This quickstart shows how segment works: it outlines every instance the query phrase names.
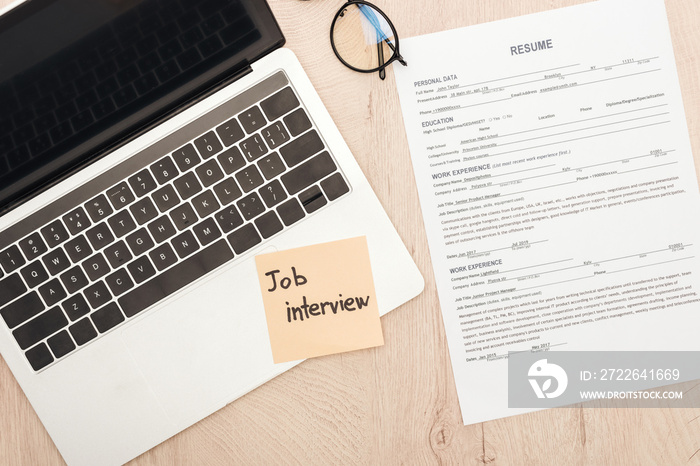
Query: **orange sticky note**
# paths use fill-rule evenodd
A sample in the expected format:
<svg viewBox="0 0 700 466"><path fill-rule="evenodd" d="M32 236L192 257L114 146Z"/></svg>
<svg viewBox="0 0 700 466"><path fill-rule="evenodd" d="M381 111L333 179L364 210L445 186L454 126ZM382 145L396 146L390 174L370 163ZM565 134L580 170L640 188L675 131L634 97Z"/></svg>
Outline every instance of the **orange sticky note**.
<svg viewBox="0 0 700 466"><path fill-rule="evenodd" d="M377 346L384 345L366 237L348 239L255 256L266 315L274 362L277 363Z"/></svg>

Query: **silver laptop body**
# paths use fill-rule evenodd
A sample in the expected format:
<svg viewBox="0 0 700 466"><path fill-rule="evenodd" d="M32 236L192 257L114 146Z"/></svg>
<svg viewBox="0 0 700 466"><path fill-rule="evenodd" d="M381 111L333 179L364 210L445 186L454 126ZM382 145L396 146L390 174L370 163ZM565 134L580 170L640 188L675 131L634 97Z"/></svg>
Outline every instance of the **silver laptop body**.
<svg viewBox="0 0 700 466"><path fill-rule="evenodd" d="M300 362L273 364L254 260L255 254L359 236L367 238L381 315L416 296L423 288L422 277L292 51L279 48L251 63L248 73L57 182L8 209L0 219L0 251L6 252L0 288L0 351L68 465L123 464ZM177 178L200 170L201 190L188 199L196 220L179 224L160 192L171 184L182 198L183 184L168 180L139 195L137 175L147 168L154 177L162 159L191 144L200 151L201 161L190 170L176 163ZM227 147L223 139L229 136L221 127L232 119L244 121L251 108L263 108L266 122ZM244 168L226 167L227 158L214 154L208 159L201 138L213 131L225 150L235 145L243 155ZM291 151L287 159L284 147L314 130L322 144L305 156ZM99 250L88 232L104 222L114 240ZM135 260L139 251L146 262L121 264L113 246L122 240ZM159 239L155 221L167 215L175 225L175 235ZM75 292L66 281L75 266L86 275L87 285ZM112 212L103 219L87 203L104 195ZM160 264L155 249L165 244L174 250L177 262ZM135 203L148 196L158 210L140 219ZM241 195L222 206L229 191L215 187L234 179ZM154 244L144 252L128 240L139 230ZM135 228L123 233L113 216L128 211ZM206 179L208 170L198 168L214 160L225 176L215 180ZM260 104L281 92L299 104ZM55 220L66 229L67 237L50 241ZM190 274L182 263L196 256L202 270ZM260 240L237 242L239 230L256 232ZM121 205L117 187L127 186L134 198ZM265 203L259 212L242 200L254 195ZM106 272L88 272L100 252ZM290 203L288 210L266 196L265 189ZM51 271L58 249L69 262ZM31 238L42 238L46 250L32 251ZM155 272L137 284L144 264ZM294 120L290 114L304 111L310 122ZM70 309L71 301L78 293L86 303ZM232 217L216 217L228 207L236 207ZM84 223L78 225L69 215L82 212ZM219 202L216 212L207 208L207 199ZM88 296L105 289L112 298ZM90 245L87 259L76 245ZM214 225L218 232L210 238L205 227ZM45 270L47 277L36 276L33 266ZM283 160L284 173L275 173L278 160ZM131 287L120 288L121 278L132 281ZM243 148L263 140L266 147ZM262 180L246 171L255 166ZM166 285L181 278L194 281ZM269 135L281 125L282 133ZM254 150L268 150L260 156Z"/></svg>

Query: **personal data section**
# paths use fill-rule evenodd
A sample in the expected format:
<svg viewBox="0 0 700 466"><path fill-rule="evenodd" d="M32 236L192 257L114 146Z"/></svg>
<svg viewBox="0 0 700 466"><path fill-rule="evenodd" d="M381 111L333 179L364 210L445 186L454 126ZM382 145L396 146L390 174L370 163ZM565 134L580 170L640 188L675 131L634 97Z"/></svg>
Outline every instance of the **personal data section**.
<svg viewBox="0 0 700 466"><path fill-rule="evenodd" d="M401 51L411 66L394 68L465 425L526 411L507 408L507 359L509 351L545 352L551 350L698 350L697 337L688 329L700 323L699 273L700 198L663 0L603 0L572 7L403 40Z"/></svg>

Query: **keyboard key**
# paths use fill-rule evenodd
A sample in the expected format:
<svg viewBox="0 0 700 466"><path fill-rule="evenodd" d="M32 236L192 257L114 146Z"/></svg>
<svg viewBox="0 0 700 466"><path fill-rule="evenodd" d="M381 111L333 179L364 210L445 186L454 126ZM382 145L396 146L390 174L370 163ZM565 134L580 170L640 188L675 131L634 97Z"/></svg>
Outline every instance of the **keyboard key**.
<svg viewBox="0 0 700 466"><path fill-rule="evenodd" d="M156 242L156 243L160 243L171 237L176 234L176 230L167 215L164 215L152 222L148 226L149 231Z"/></svg>
<svg viewBox="0 0 700 466"><path fill-rule="evenodd" d="M192 144L188 144L183 147L172 153L172 156L181 172L184 172L195 166L201 162L201 160L194 147Z"/></svg>
<svg viewBox="0 0 700 466"><path fill-rule="evenodd" d="M0 313L8 327L11 329L28 320L46 309L37 292L31 292L2 309Z"/></svg>
<svg viewBox="0 0 700 466"><path fill-rule="evenodd" d="M59 307L54 307L24 324L13 331L13 335L22 350L26 349L32 346L66 326L69 322Z"/></svg>
<svg viewBox="0 0 700 466"><path fill-rule="evenodd" d="M220 183L216 185L213 189L222 205L226 205L232 202L236 199L240 197L242 193L235 182L234 179L229 177Z"/></svg>
<svg viewBox="0 0 700 466"><path fill-rule="evenodd" d="M108 305L94 312L91 316L91 318L95 326L100 333L106 332L125 320L124 316L116 303L109 303Z"/></svg>
<svg viewBox="0 0 700 466"><path fill-rule="evenodd" d="M149 255L153 263L159 271L161 271L173 264L177 261L177 257L172 248L168 243L165 243L150 252Z"/></svg>
<svg viewBox="0 0 700 466"><path fill-rule="evenodd" d="M124 241L118 241L118 242L110 246L104 250L104 254L107 259L112 267L112 268L116 269L130 261L133 257L133 256Z"/></svg>
<svg viewBox="0 0 700 466"><path fill-rule="evenodd" d="M20 249L14 245L0 252L0 263L7 274L13 272L26 263L26 262L20 251Z"/></svg>
<svg viewBox="0 0 700 466"><path fill-rule="evenodd" d="M157 162L151 165L150 169L155 177L159 184L164 184L176 178L179 173L172 159L168 155Z"/></svg>
<svg viewBox="0 0 700 466"><path fill-rule="evenodd" d="M199 246L194 236L191 231L185 231L185 232L176 237L171 241L172 245L180 258L184 258L198 250Z"/></svg>
<svg viewBox="0 0 700 466"><path fill-rule="evenodd" d="M58 245L68 239L69 235L67 231L63 225L60 220L56 220L40 230L49 247L52 248Z"/></svg>
<svg viewBox="0 0 700 466"><path fill-rule="evenodd" d="M64 247L67 253L73 263L77 263L81 261L87 257L92 254L92 250L85 236L81 235L67 242Z"/></svg>
<svg viewBox="0 0 700 466"><path fill-rule="evenodd" d="M185 200L198 193L202 190L202 186L196 176L193 172L189 172L175 180L173 183L181 199Z"/></svg>
<svg viewBox="0 0 700 466"><path fill-rule="evenodd" d="M293 195L307 187L319 181L336 170L336 166L328 152L325 151L300 165L296 168L282 175L281 180L288 192Z"/></svg>
<svg viewBox="0 0 700 466"><path fill-rule="evenodd" d="M106 197L101 194L96 197L90 201L84 204L85 209L88 213L93 221L94 222L98 222L103 219L107 217L113 213L113 209L109 204Z"/></svg>
<svg viewBox="0 0 700 466"><path fill-rule="evenodd" d="M328 203L323 194L318 186L313 186L299 194L299 199L307 213L311 213L319 209Z"/></svg>
<svg viewBox="0 0 700 466"><path fill-rule="evenodd" d="M246 220L250 220L260 214L265 210L264 204L256 193L252 193L239 200L236 204L243 216Z"/></svg>
<svg viewBox="0 0 700 466"><path fill-rule="evenodd" d="M0 281L0 306L3 306L16 298L22 296L27 289L27 288L17 272L1 280Z"/></svg>
<svg viewBox="0 0 700 466"><path fill-rule="evenodd" d="M230 146L238 141L244 137L244 133L240 125L236 119L232 117L232 119L228 121L220 126L216 128L216 131L225 146Z"/></svg>
<svg viewBox="0 0 700 466"><path fill-rule="evenodd" d="M38 371L47 366L54 361L54 359L49 350L47 346L43 343L27 351L25 355L30 364L35 371Z"/></svg>
<svg viewBox="0 0 700 466"><path fill-rule="evenodd" d="M37 258L47 251L48 249L46 245L38 232L35 232L19 242L19 245L26 258L30 261Z"/></svg>
<svg viewBox="0 0 700 466"><path fill-rule="evenodd" d="M172 185L167 185L162 188L153 194L153 198L156 204L161 212L165 212L179 204L180 201Z"/></svg>
<svg viewBox="0 0 700 466"><path fill-rule="evenodd" d="M22 276L29 288L33 288L48 280L49 276L41 262L42 261L37 260L25 267L20 271Z"/></svg>
<svg viewBox="0 0 700 466"><path fill-rule="evenodd" d="M108 219L108 222L118 239L119 238L136 229L136 225L128 210L123 210Z"/></svg>
<svg viewBox="0 0 700 466"><path fill-rule="evenodd" d="M211 160L196 168L196 172L204 187L208 187L220 180L225 176L222 171L219 167L215 160Z"/></svg>
<svg viewBox="0 0 700 466"><path fill-rule="evenodd" d="M61 272L67 269L71 264L69 260L64 252L61 248L58 248L41 257L44 264L51 275L56 275Z"/></svg>
<svg viewBox="0 0 700 466"><path fill-rule="evenodd" d="M68 295L61 285L58 278L54 278L54 279L41 286L38 290L43 299L47 307L50 307L62 300Z"/></svg>
<svg viewBox="0 0 700 466"><path fill-rule="evenodd" d="M263 238L267 239L282 230L283 226L279 219L274 211L270 211L261 216L255 220L255 224Z"/></svg>
<svg viewBox="0 0 700 466"><path fill-rule="evenodd" d="M87 228L91 225L91 223L82 207L78 207L71 212L63 216L63 220L71 234L75 235L81 232Z"/></svg>
<svg viewBox="0 0 700 466"><path fill-rule="evenodd" d="M0 263L5 271L5 273L11 273L18 269L26 263L23 256L18 247L13 245L1 252L0 253Z"/></svg>
<svg viewBox="0 0 700 466"><path fill-rule="evenodd" d="M111 300L112 297L103 281L98 281L84 290L84 294L92 309L96 309L102 306Z"/></svg>
<svg viewBox="0 0 700 466"><path fill-rule="evenodd" d="M226 174L230 174L236 171L245 166L246 162L237 146L234 146L220 154L217 159L226 173Z"/></svg>
<svg viewBox="0 0 700 466"><path fill-rule="evenodd" d="M304 109L300 108L283 118L284 123L293 137L295 137L309 129L312 125Z"/></svg>
<svg viewBox="0 0 700 466"><path fill-rule="evenodd" d="M197 150L203 159L206 159L220 152L224 148L213 131L209 131L209 132L202 136L194 140L194 144Z"/></svg>
<svg viewBox="0 0 700 466"><path fill-rule="evenodd" d="M267 143L267 145L270 149L274 149L287 142L290 140L290 137L283 125L279 122L276 122L261 131L263 137Z"/></svg>
<svg viewBox="0 0 700 466"><path fill-rule="evenodd" d="M224 240L220 240L191 256L149 281L134 289L117 300L119 304L127 317L131 317L148 308L162 299L170 295L227 262L233 258L233 254Z"/></svg>
<svg viewBox="0 0 700 466"><path fill-rule="evenodd" d="M262 241L253 224L249 223L228 235L228 240L236 254L240 255Z"/></svg>
<svg viewBox="0 0 700 466"><path fill-rule="evenodd" d="M99 250L113 242L115 238L105 222L103 222L94 227L86 232L86 236L95 251Z"/></svg>
<svg viewBox="0 0 700 466"><path fill-rule="evenodd" d="M270 121L272 121L277 119L300 105L298 100L291 88L292 87L286 87L272 96L262 101L260 105Z"/></svg>
<svg viewBox="0 0 700 466"><path fill-rule="evenodd" d="M136 196L141 197L157 188L156 182L151 174L148 170L149 169L145 169L127 179Z"/></svg>
<svg viewBox="0 0 700 466"><path fill-rule="evenodd" d="M151 277L156 273L154 269L147 256L142 256L127 266L133 278L137 284L141 283Z"/></svg>
<svg viewBox="0 0 700 466"><path fill-rule="evenodd" d="M69 294L72 294L88 285L89 281L79 265L77 265L60 275L60 278L65 288Z"/></svg>
<svg viewBox="0 0 700 466"><path fill-rule="evenodd" d="M174 209L170 213L171 218L179 231L181 231L187 228L195 223L199 220L192 207L189 203L186 203Z"/></svg>
<svg viewBox="0 0 700 466"><path fill-rule="evenodd" d="M72 296L63 302L61 306L71 321L74 321L90 312L90 308L82 294L77 294Z"/></svg>
<svg viewBox="0 0 700 466"><path fill-rule="evenodd" d="M69 327L69 330L75 341L80 347L93 339L97 336L97 332L88 317L86 317Z"/></svg>
<svg viewBox="0 0 700 466"><path fill-rule="evenodd" d="M47 342L54 356L58 359L66 355L72 351L77 347L66 330L64 330L49 338Z"/></svg>
<svg viewBox="0 0 700 466"><path fill-rule="evenodd" d="M328 178L321 182L321 187L329 201L332 201L336 199L349 192L349 188L345 181L340 173L336 173Z"/></svg>
<svg viewBox="0 0 700 466"><path fill-rule="evenodd" d="M107 196L115 210L117 211L126 206L135 200L135 196L134 195L129 187L126 182L122 182L111 188L106 192Z"/></svg>
<svg viewBox="0 0 700 466"><path fill-rule="evenodd" d="M129 207L130 212L138 224L142 225L151 220L157 217L158 211L152 201L149 197L145 197L135 203Z"/></svg>
<svg viewBox="0 0 700 466"><path fill-rule="evenodd" d="M134 256L138 256L144 253L153 247L154 243L147 231L146 228L141 228L127 237L126 241L134 255Z"/></svg>
<svg viewBox="0 0 700 466"><path fill-rule="evenodd" d="M312 130L279 149L280 153L289 167L293 167L324 149L324 145L318 134L315 130Z"/></svg>
<svg viewBox="0 0 700 466"><path fill-rule="evenodd" d="M263 200L268 207L273 207L283 201L288 197L281 184L278 180L273 180L258 191Z"/></svg>
<svg viewBox="0 0 700 466"><path fill-rule="evenodd" d="M97 280L107 274L110 270L104 257L101 253L98 253L93 256L82 263L82 266L85 272L92 282Z"/></svg>
<svg viewBox="0 0 700 466"><path fill-rule="evenodd" d="M262 176L255 165L251 165L235 174L235 177L239 185L246 194L264 183Z"/></svg>
<svg viewBox="0 0 700 466"><path fill-rule="evenodd" d="M268 152L268 150L263 140L259 134L256 134L241 142L239 146L244 156L251 162L262 156Z"/></svg>
<svg viewBox="0 0 700 466"><path fill-rule="evenodd" d="M298 221L302 219L305 215L304 210L299 202L296 198L293 198L288 201L282 204L276 209L281 219L287 227Z"/></svg>
<svg viewBox="0 0 700 466"><path fill-rule="evenodd" d="M267 122L259 108L255 106L241 113L238 117L241 124L245 130L248 134L252 133L263 127Z"/></svg>
<svg viewBox="0 0 700 466"><path fill-rule="evenodd" d="M135 286L126 270L123 268L110 275L105 278L105 281L114 296L118 296L122 294Z"/></svg>
<svg viewBox="0 0 700 466"><path fill-rule="evenodd" d="M216 239L221 237L221 232L213 218L208 218L193 227L193 230L199 241L202 246L206 246Z"/></svg>
<svg viewBox="0 0 700 466"><path fill-rule="evenodd" d="M223 231L224 233L228 233L239 226L243 224L243 220L238 211L234 206L230 206L217 213L215 217L217 222Z"/></svg>
<svg viewBox="0 0 700 466"><path fill-rule="evenodd" d="M211 190L208 190L192 199L192 204L197 212L200 218L204 218L210 215L219 209L220 205L216 198Z"/></svg>
<svg viewBox="0 0 700 466"><path fill-rule="evenodd" d="M267 180L269 180L284 172L287 169L279 156L277 152L273 152L258 161L257 163L260 170Z"/></svg>

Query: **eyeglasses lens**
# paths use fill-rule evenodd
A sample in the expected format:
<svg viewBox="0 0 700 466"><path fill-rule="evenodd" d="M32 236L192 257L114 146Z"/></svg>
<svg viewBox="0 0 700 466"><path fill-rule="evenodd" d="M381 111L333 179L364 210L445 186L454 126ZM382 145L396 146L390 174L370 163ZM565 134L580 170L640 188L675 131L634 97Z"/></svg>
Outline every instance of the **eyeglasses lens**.
<svg viewBox="0 0 700 466"><path fill-rule="evenodd" d="M396 51L394 32L384 16L371 6L364 4L350 4L339 13L332 31L332 39L338 54L348 65L361 70L374 70L382 66L392 58Z"/></svg>

